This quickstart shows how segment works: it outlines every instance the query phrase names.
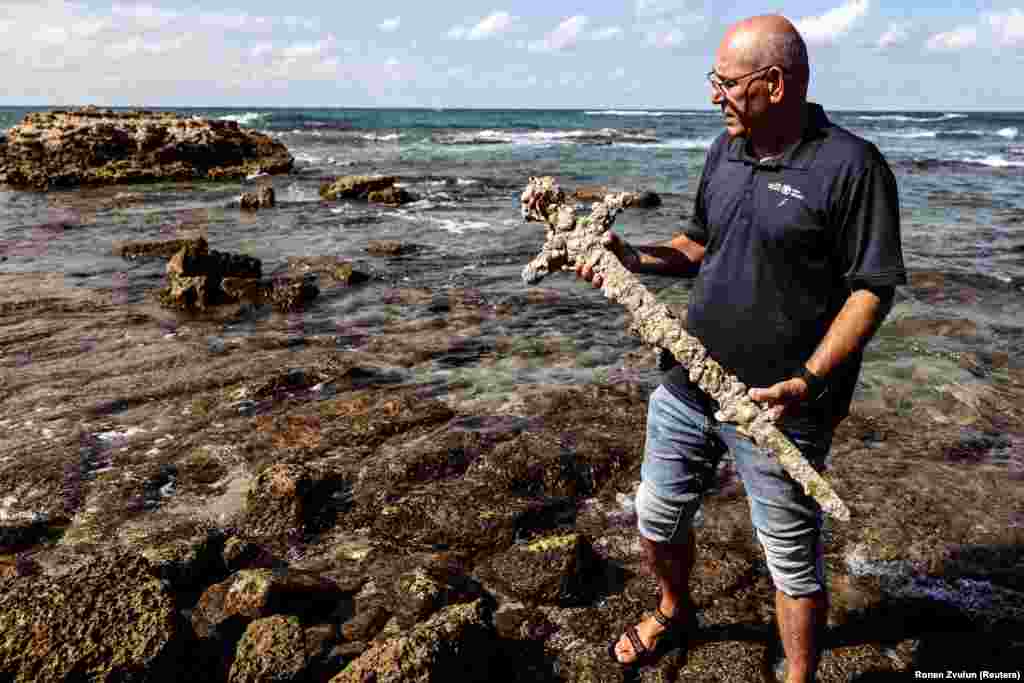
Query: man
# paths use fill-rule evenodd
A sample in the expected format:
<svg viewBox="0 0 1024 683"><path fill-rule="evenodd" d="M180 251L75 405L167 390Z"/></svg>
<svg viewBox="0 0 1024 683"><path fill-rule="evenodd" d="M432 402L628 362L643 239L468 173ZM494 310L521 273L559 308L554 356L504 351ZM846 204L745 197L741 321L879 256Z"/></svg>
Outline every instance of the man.
<svg viewBox="0 0 1024 683"><path fill-rule="evenodd" d="M815 466L823 467L834 428L846 414L860 368L862 351L891 307L895 286L904 283L896 180L876 147L829 122L820 106L806 102L809 68L805 44L794 26L781 16L758 16L738 22L727 31L708 77L712 85L712 102L721 108L726 129L710 149L697 193L693 221L683 233L664 245L633 247L611 234L607 244L631 271L697 276L688 306L687 327L720 363L750 387L749 396L774 412L780 427ZM731 452L748 494L752 519L776 589L776 610L790 683L813 680L828 606L819 545L821 510L782 469L776 459L736 432L735 426L714 420L716 405L677 364L650 399L642 480L637 495L638 525L646 561L662 590L657 612L629 629L611 647L612 656L623 666L649 662L695 622L687 581L696 557L691 522L723 452ZM584 265L577 273L600 287L601 279Z"/></svg>

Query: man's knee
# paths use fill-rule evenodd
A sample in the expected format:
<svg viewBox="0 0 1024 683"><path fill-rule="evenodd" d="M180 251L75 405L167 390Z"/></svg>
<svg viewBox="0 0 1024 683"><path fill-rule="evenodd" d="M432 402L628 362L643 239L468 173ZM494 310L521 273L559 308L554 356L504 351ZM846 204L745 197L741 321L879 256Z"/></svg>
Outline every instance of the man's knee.
<svg viewBox="0 0 1024 683"><path fill-rule="evenodd" d="M636 495L636 505L638 530L643 537L657 543L682 543L686 541L693 524L695 514L700 503L698 495L691 495L678 499L670 499L654 491L652 486L646 482L641 482Z"/></svg>
<svg viewBox="0 0 1024 683"><path fill-rule="evenodd" d="M820 533L816 530L793 537L777 536L758 530L756 535L764 550L769 571L776 589L792 598L809 596L826 590L823 561L820 543Z"/></svg>

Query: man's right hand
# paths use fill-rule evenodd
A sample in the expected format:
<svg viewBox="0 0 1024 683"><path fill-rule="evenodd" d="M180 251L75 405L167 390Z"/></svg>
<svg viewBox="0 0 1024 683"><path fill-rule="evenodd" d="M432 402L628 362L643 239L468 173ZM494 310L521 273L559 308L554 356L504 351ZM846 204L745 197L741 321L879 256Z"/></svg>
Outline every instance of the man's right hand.
<svg viewBox="0 0 1024 683"><path fill-rule="evenodd" d="M640 266L640 256L636 249L619 237L616 233L608 231L603 238L603 245L617 257L622 265L631 272L636 272ZM590 264L579 264L576 269L577 276L590 282L596 288L600 288L604 282L601 274L595 274Z"/></svg>

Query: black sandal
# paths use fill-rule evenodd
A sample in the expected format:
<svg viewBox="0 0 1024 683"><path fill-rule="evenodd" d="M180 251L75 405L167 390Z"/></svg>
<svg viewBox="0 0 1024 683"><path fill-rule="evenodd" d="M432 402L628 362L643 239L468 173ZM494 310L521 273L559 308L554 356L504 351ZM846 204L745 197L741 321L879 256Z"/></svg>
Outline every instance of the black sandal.
<svg viewBox="0 0 1024 683"><path fill-rule="evenodd" d="M625 633L631 644L636 656L634 660L629 662L621 662L616 655L615 647L619 639L615 639L609 644L608 651L612 660L623 668L631 668L645 666L653 663L672 650L685 644L687 637L697 629L696 614L691 610L686 617L669 617L661 613L660 606L653 612L653 619L666 629L657 636L657 641L653 647L646 646L641 639L635 625L632 624L626 628Z"/></svg>

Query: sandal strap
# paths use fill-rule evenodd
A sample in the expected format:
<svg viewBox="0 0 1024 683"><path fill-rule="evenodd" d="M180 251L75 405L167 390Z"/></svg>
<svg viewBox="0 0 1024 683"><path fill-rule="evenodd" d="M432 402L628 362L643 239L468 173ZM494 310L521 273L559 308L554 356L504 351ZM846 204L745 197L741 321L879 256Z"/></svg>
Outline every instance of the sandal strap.
<svg viewBox="0 0 1024 683"><path fill-rule="evenodd" d="M695 622L695 616L692 612L687 616L679 614L669 617L662 612L659 605L655 610L652 617L662 626L666 628L688 628Z"/></svg>
<svg viewBox="0 0 1024 683"><path fill-rule="evenodd" d="M633 647L635 657L639 658L648 651L648 649L641 640L635 626L631 625L626 628L625 633Z"/></svg>

